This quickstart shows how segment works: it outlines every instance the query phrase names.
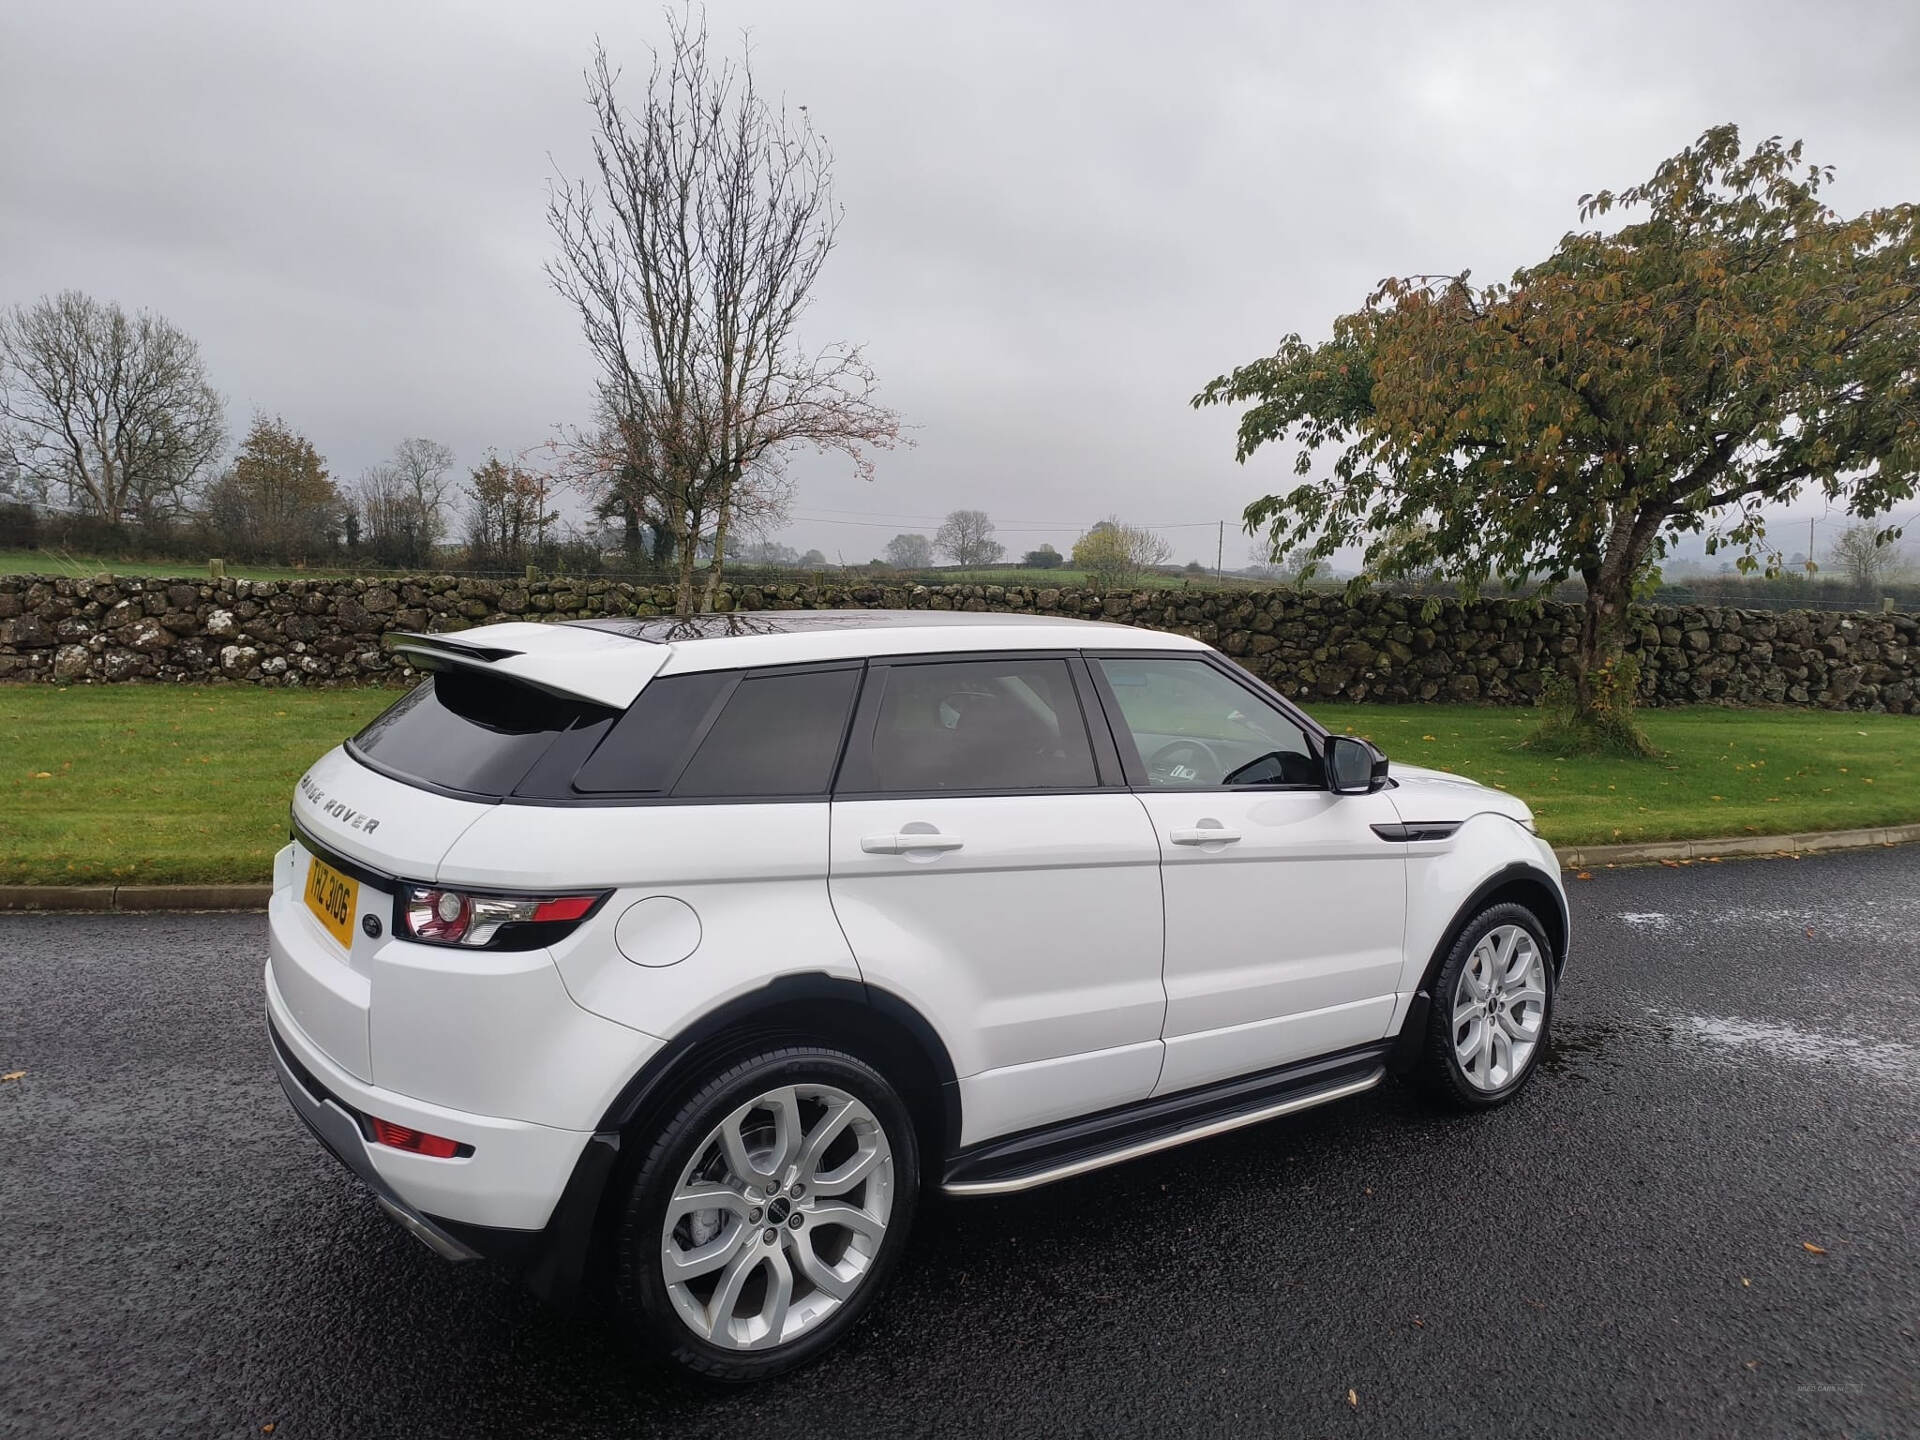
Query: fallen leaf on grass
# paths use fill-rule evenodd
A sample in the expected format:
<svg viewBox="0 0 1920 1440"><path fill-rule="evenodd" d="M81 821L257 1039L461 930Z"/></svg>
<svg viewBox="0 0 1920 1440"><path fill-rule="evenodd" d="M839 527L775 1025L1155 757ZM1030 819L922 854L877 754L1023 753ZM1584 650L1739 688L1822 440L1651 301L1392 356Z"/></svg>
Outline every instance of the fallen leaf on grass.
<svg viewBox="0 0 1920 1440"><path fill-rule="evenodd" d="M0 1075L0 1083L13 1082L22 1078L28 1073L24 1070L18 1070Z"/></svg>
<svg viewBox="0 0 1920 1440"><path fill-rule="evenodd" d="M1810 1253L1818 1255L1823 1255L1828 1253L1824 1248L1811 1242L1802 1242L1802 1246L1804 1250Z"/></svg>
<svg viewBox="0 0 1920 1440"><path fill-rule="evenodd" d="M50 771L33 772L32 778L41 779L52 778Z"/></svg>

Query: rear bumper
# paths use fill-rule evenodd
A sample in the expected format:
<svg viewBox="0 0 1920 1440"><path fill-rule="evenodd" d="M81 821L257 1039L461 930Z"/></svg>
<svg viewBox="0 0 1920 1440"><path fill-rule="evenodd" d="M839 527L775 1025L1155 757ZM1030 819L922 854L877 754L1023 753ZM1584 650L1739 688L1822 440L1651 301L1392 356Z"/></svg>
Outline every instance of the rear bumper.
<svg viewBox="0 0 1920 1440"><path fill-rule="evenodd" d="M452 1236L447 1230L403 1200L372 1164L359 1120L323 1087L292 1055L269 1016L268 1029L276 1071L282 1087L295 1112L328 1151L358 1177L392 1218L443 1259L460 1262L480 1258L480 1252Z"/></svg>
<svg viewBox="0 0 1920 1440"><path fill-rule="evenodd" d="M322 1145L362 1182L391 1219L440 1257L453 1263L484 1259L505 1263L520 1271L530 1288L547 1300L566 1301L577 1292L595 1236L600 1203L620 1145L616 1131L587 1136L543 1227L532 1229L476 1224L426 1212L399 1192L375 1162L376 1148L367 1141L361 1113L335 1093L301 1061L285 1037L268 1004L267 1027L277 1076L292 1108ZM461 1161L427 1162L458 1166Z"/></svg>

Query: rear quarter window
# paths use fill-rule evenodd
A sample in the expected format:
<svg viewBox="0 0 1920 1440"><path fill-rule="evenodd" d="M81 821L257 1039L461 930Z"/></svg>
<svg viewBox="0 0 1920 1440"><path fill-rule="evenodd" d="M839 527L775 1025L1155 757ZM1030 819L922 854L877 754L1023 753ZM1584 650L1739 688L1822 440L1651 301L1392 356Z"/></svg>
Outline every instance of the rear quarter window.
<svg viewBox="0 0 1920 1440"><path fill-rule="evenodd" d="M557 696L520 684L466 670L437 672L380 715L348 742L348 750L377 769L398 779L492 800L510 795L558 737L575 728L606 725L614 712L589 702Z"/></svg>

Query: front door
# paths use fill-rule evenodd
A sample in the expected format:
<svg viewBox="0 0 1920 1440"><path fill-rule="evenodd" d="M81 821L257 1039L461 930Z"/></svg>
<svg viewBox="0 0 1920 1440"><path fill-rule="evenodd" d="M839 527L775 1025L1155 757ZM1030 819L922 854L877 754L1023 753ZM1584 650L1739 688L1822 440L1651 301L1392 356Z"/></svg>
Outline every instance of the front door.
<svg viewBox="0 0 1920 1440"><path fill-rule="evenodd" d="M1065 658L1016 657L873 664L831 810L830 890L835 910L867 981L907 999L941 1031L960 1080L964 1144L1147 1097L1160 1074L1163 1011L1159 853L1150 822L1116 775L1098 773L1074 668Z"/></svg>
<svg viewBox="0 0 1920 1440"><path fill-rule="evenodd" d="M1161 853L1165 912L1166 1058L1155 1094L1171 1093L1382 1039L1394 1013L1404 940L1406 871L1402 847L1383 840L1369 827L1399 821L1385 792L1339 796L1326 789L1316 741L1285 710L1253 685L1200 656L1155 655L1099 659L1121 747L1139 798L1152 821Z"/></svg>

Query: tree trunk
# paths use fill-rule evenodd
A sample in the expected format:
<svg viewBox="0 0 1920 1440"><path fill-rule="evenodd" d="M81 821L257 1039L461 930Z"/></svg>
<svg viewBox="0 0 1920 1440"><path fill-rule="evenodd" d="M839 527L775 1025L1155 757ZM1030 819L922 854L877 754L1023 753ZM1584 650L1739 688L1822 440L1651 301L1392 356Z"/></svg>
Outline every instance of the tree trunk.
<svg viewBox="0 0 1920 1440"><path fill-rule="evenodd" d="M1608 693L1603 674L1614 669L1623 651L1629 595L1622 593L1610 594L1605 570L1588 578L1578 645L1574 658L1574 697L1577 716L1592 717L1609 707Z"/></svg>
<svg viewBox="0 0 1920 1440"><path fill-rule="evenodd" d="M720 491L714 539L714 547L705 586L701 609L705 613L713 610L724 567L725 546L728 532L735 477L730 475L723 481Z"/></svg>
<svg viewBox="0 0 1920 1440"><path fill-rule="evenodd" d="M693 613L693 572L698 533L698 514L689 507L678 518L682 529L678 538L679 552L679 575L676 598L676 615L683 617L689 616Z"/></svg>

